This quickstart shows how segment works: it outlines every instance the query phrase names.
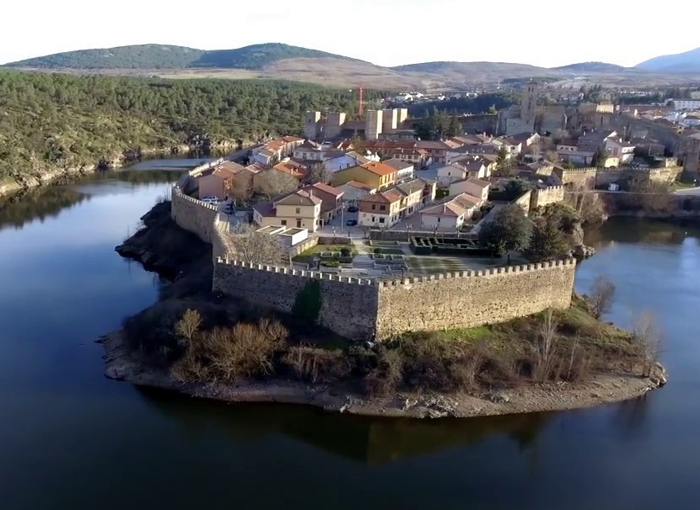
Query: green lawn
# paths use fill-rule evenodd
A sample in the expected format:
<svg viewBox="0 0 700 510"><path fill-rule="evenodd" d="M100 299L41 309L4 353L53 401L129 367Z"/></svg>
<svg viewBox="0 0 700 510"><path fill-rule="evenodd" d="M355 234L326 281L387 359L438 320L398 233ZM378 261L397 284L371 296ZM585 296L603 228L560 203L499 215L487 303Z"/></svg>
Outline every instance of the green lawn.
<svg viewBox="0 0 700 510"><path fill-rule="evenodd" d="M436 332L437 337L442 340L453 341L458 341L473 342L488 339L494 334L488 326L479 326L481 327L455 329L440 331Z"/></svg>
<svg viewBox="0 0 700 510"><path fill-rule="evenodd" d="M376 253L377 248L378 249L380 254L389 255L400 255L404 254L404 251L400 248L395 248L397 247L392 248L378 247L372 247L372 253Z"/></svg>
<svg viewBox="0 0 700 510"><path fill-rule="evenodd" d="M343 248L349 248L353 256L357 254L357 250L353 244L318 244L300 254L293 258L293 261L303 263L309 264L313 262L313 258L322 252L336 252L340 253Z"/></svg>
<svg viewBox="0 0 700 510"><path fill-rule="evenodd" d="M679 181L675 181L670 185L669 190L671 191L675 191L685 189L694 188L695 186L694 184L690 183L684 183Z"/></svg>
<svg viewBox="0 0 700 510"><path fill-rule="evenodd" d="M415 256L413 257L408 257L407 262L410 270L420 275L431 275L449 272L461 271L465 270L465 266L460 262L458 260L438 257Z"/></svg>

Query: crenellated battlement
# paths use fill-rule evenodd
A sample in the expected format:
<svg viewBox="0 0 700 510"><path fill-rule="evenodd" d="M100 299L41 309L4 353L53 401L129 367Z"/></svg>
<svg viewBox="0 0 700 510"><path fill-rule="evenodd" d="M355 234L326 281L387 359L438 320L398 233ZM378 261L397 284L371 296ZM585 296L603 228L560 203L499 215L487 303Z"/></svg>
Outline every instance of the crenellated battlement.
<svg viewBox="0 0 700 510"><path fill-rule="evenodd" d="M200 200L190 196L184 193L177 187L173 187L172 193L173 199L176 197L179 199L188 201L206 209L209 209L214 211L218 211L218 206L210 203L204 202Z"/></svg>
<svg viewBox="0 0 700 510"><path fill-rule="evenodd" d="M384 287L406 285L431 282L438 282L449 279L490 277L499 275L518 274L547 270L558 268L575 267L577 261L572 258L539 263L471 271L448 272L429 276L400 278L376 279L351 277L325 272L301 270L280 266L259 264L236 260L232 260L225 257L216 257L216 263L246 269L324 280L349 284L379 286Z"/></svg>
<svg viewBox="0 0 700 510"><path fill-rule="evenodd" d="M233 260L223 257L217 257L216 264L228 265L258 271L262 271L306 278L316 279L349 284L377 286L378 280L366 278L349 277L327 272L300 270L281 266L257 264L237 260Z"/></svg>

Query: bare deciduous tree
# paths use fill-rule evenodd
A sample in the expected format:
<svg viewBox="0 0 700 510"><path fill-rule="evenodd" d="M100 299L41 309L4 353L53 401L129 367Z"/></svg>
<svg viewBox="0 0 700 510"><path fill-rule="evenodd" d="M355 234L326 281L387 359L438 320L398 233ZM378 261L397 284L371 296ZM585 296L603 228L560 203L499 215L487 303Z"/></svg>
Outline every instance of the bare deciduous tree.
<svg viewBox="0 0 700 510"><path fill-rule="evenodd" d="M589 299L592 313L596 319L600 319L604 315L610 312L613 302L616 289L615 285L604 275L599 275L595 280Z"/></svg>
<svg viewBox="0 0 700 510"><path fill-rule="evenodd" d="M227 257L244 262L259 264L276 264L281 262L284 258L284 250L282 246L275 237L263 232L259 232L257 226L243 223L232 226L225 238L225 242L227 251Z"/></svg>
<svg viewBox="0 0 700 510"><path fill-rule="evenodd" d="M632 328L632 335L634 343L638 348L642 363L642 376L646 377L650 376L653 368L658 361L662 351L663 336L655 317L652 313L646 312L638 315L634 320Z"/></svg>
<svg viewBox="0 0 700 510"><path fill-rule="evenodd" d="M191 309L187 309L180 320L175 324L175 328L178 335L187 340L188 344L191 344L192 340L199 330L202 324L202 319L200 314L197 310Z"/></svg>
<svg viewBox="0 0 700 510"><path fill-rule="evenodd" d="M284 172L273 169L268 169L255 177L254 188L255 193L269 200L286 193L293 191L298 188L299 182L296 178Z"/></svg>
<svg viewBox="0 0 700 510"><path fill-rule="evenodd" d="M541 382L547 381L554 367L557 355L557 347L560 338L557 331L558 324L551 309L548 309L545 313L535 345L536 365L533 373L536 379Z"/></svg>
<svg viewBox="0 0 700 510"><path fill-rule="evenodd" d="M328 171L321 162L312 165L307 173L302 180L302 183L308 185L318 183L329 183L332 178L332 172Z"/></svg>

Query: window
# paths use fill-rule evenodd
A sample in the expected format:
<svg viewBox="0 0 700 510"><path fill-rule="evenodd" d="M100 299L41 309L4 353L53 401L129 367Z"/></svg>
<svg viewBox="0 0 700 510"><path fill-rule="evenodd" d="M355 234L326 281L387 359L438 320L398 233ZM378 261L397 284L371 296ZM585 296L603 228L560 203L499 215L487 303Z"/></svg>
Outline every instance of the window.
<svg viewBox="0 0 700 510"><path fill-rule="evenodd" d="M296 224L297 228L301 228L302 226L302 222L299 218L297 221L296 219Z"/></svg>
<svg viewBox="0 0 700 510"><path fill-rule="evenodd" d="M384 219L383 217L379 219L379 223L385 223L385 217Z"/></svg>
<svg viewBox="0 0 700 510"><path fill-rule="evenodd" d="M300 208L296 208L295 211L296 214L300 214L301 213L301 209Z"/></svg>
<svg viewBox="0 0 700 510"><path fill-rule="evenodd" d="M371 208L373 209L371 210L376 210L376 205L374 204L372 204Z"/></svg>
<svg viewBox="0 0 700 510"><path fill-rule="evenodd" d="M286 226L287 224L287 220L281 220L281 224L282 226Z"/></svg>
<svg viewBox="0 0 700 510"><path fill-rule="evenodd" d="M437 220L437 222L440 223L441 221L441 219L438 215Z"/></svg>
<svg viewBox="0 0 700 510"><path fill-rule="evenodd" d="M379 208L381 211L385 211L386 210L386 206L384 205L380 205Z"/></svg>

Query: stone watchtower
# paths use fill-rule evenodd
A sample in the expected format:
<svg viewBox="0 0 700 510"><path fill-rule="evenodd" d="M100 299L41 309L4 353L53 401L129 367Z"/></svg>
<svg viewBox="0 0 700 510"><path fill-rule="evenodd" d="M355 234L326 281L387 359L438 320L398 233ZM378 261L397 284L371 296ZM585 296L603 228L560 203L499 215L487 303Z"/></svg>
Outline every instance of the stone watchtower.
<svg viewBox="0 0 700 510"><path fill-rule="evenodd" d="M321 118L321 111L308 111L305 113L304 126L304 134L305 138L309 139L314 140L320 135L319 131L319 127Z"/></svg>
<svg viewBox="0 0 700 510"><path fill-rule="evenodd" d="M529 81L524 87L521 99L521 119L525 122L534 124L537 113L537 104L539 92L539 84L534 81Z"/></svg>
<svg viewBox="0 0 700 510"><path fill-rule="evenodd" d="M687 137L683 142L684 163L683 167L682 178L683 182L693 182L700 177L698 174L698 169L700 157L700 134L696 134Z"/></svg>

